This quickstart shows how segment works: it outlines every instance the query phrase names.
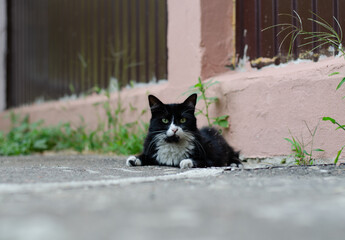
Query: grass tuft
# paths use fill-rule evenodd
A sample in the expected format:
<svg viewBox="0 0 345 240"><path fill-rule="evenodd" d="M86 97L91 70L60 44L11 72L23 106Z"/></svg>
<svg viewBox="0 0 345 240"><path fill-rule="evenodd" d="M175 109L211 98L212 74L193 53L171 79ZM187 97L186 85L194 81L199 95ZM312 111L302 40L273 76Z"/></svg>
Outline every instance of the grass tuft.
<svg viewBox="0 0 345 240"><path fill-rule="evenodd" d="M28 116L21 117L20 115L11 113L10 116L12 126L9 132L6 134L0 131L0 155L4 156L21 155L26 155L34 153L40 153L46 151L58 151L71 149L81 153L85 152L108 153L113 153L119 155L127 155L136 154L142 151L144 139L148 128L148 124L141 122L140 117L146 112L144 111L140 114L139 119L130 123L123 123L123 113L127 109L123 108L119 95L117 107L113 110L110 103L110 95L107 93L107 99L102 106L107 117L106 121L99 120L98 127L94 130L89 130L82 117L78 127L72 127L71 123L62 123L55 126L43 126L43 120L31 123ZM136 111L132 107L130 111Z"/></svg>

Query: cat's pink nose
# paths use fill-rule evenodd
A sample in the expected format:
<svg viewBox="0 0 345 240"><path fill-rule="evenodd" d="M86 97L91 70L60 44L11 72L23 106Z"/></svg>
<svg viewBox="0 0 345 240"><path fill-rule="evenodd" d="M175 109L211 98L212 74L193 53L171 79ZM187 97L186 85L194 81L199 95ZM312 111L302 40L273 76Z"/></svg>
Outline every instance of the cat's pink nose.
<svg viewBox="0 0 345 240"><path fill-rule="evenodd" d="M178 130L177 127L176 129L172 129L172 130L175 135Z"/></svg>

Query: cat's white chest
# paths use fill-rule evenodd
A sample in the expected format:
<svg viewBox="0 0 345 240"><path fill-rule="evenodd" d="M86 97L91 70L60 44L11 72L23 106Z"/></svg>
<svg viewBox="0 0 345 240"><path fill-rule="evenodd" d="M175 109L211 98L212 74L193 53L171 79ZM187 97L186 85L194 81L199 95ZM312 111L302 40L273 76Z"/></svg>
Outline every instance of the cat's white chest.
<svg viewBox="0 0 345 240"><path fill-rule="evenodd" d="M163 140L159 140L157 143L157 151L155 155L156 159L159 163L163 165L174 166L179 166L181 160L188 158L194 148L194 146L191 141L186 140L182 140L177 143L168 143Z"/></svg>

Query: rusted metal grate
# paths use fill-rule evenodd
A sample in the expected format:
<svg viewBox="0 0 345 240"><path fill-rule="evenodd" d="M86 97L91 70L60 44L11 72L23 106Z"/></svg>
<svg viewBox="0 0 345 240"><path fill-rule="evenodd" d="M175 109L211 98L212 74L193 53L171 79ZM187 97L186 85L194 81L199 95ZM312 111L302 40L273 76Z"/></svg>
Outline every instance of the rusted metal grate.
<svg viewBox="0 0 345 240"><path fill-rule="evenodd" d="M148 82L167 78L167 5L166 0L51 0L12 0L8 2L9 26L9 45L7 107L11 107L32 102L41 97L45 99L55 99L69 94L86 92L95 86L106 89L111 78L117 79L122 87L132 82Z"/></svg>
<svg viewBox="0 0 345 240"><path fill-rule="evenodd" d="M236 49L238 58L249 57L250 61L260 58L272 58L278 56L283 59L287 57L289 46L289 41L287 41L279 48L281 42L286 34L277 35L282 27L277 27L264 31L262 29L275 25L283 23L288 23L297 24L297 21L288 16L283 16L279 14L293 14L294 9L299 14L304 24L304 28L308 31L319 31L317 24L307 20L309 18L316 18L312 15L311 11L315 13L324 19L330 24L332 24L334 29L339 33L339 28L332 16L337 18L345 31L345 0L242 0L236 2ZM297 47L304 41L299 37L294 46L293 55L294 59L298 58L309 57L304 55L311 47ZM328 46L324 46L314 51L316 58L321 54L329 55Z"/></svg>

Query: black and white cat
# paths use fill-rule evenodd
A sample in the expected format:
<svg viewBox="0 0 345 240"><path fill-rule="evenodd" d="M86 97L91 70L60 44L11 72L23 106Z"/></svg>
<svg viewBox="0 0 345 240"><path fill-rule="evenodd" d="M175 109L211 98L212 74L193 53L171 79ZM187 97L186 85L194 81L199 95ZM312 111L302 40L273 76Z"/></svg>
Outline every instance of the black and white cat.
<svg viewBox="0 0 345 240"><path fill-rule="evenodd" d="M215 128L205 127L198 131L194 113L197 99L197 95L193 94L180 104L163 104L159 99L152 95L148 96L149 103L152 115L148 132L144 145L143 153L137 156L130 156L125 163L129 166L158 165L173 166L183 168L221 166L228 166L234 164L241 165L239 158L239 152L235 152L227 143Z"/></svg>

